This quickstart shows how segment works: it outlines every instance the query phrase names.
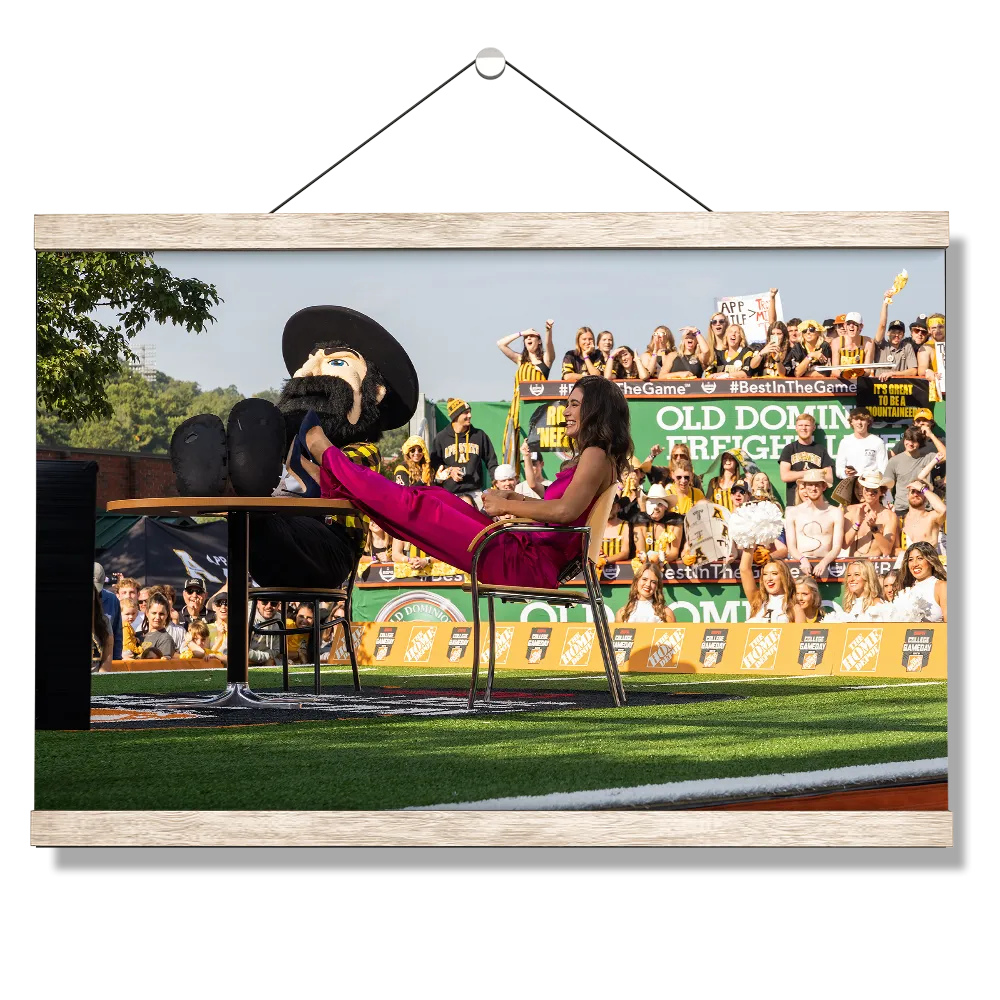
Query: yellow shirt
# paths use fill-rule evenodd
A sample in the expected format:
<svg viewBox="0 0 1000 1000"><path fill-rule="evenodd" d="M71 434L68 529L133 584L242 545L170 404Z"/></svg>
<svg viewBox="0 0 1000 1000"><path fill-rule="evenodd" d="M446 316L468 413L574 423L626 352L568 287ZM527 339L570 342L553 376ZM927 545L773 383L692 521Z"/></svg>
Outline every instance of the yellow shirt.
<svg viewBox="0 0 1000 1000"><path fill-rule="evenodd" d="M672 495L679 496L680 498L676 506L671 509L673 513L683 515L690 511L692 506L699 501L705 499L703 491L695 487L692 488L691 495L687 496L681 495L675 484L671 484L666 488L665 493Z"/></svg>

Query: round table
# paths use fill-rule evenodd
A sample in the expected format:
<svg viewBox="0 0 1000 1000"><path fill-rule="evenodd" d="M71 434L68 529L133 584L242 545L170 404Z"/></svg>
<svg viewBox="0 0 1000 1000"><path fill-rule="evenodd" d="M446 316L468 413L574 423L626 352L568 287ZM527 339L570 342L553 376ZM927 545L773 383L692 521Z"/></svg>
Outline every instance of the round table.
<svg viewBox="0 0 1000 1000"><path fill-rule="evenodd" d="M249 535L249 514L271 514L277 516L327 515L334 513L360 513L349 500L280 497L169 497L165 498L141 498L107 502L107 512L155 516L225 516L227 521L229 612L227 666L227 683L225 691L203 702L214 705L255 707L272 704L250 690L248 681Z"/></svg>

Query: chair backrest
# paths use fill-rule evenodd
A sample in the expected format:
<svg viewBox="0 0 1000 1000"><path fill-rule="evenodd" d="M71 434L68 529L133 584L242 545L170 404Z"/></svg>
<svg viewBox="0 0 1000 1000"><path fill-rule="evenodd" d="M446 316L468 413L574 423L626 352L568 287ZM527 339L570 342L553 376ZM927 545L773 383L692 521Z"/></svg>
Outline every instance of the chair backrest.
<svg viewBox="0 0 1000 1000"><path fill-rule="evenodd" d="M599 558L606 528L614 502L618 494L620 484L615 482L596 500L586 524L590 527L590 536L588 552L588 557L595 564Z"/></svg>

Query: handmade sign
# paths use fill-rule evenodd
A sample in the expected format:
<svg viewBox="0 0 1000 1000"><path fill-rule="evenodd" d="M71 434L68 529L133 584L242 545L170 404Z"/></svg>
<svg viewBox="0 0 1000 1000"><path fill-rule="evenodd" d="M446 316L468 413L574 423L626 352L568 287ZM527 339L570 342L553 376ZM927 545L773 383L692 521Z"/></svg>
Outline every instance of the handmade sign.
<svg viewBox="0 0 1000 1000"><path fill-rule="evenodd" d="M748 343L763 343L766 338L768 322L769 292L766 292L720 298L716 300L716 311L726 316L731 324L737 324L743 328ZM779 320L783 319L780 292L775 299L775 318Z"/></svg>
<svg viewBox="0 0 1000 1000"><path fill-rule="evenodd" d="M728 557L732 548L728 527L728 510L706 500L695 503L684 518L684 530L692 565L700 565L720 561Z"/></svg>

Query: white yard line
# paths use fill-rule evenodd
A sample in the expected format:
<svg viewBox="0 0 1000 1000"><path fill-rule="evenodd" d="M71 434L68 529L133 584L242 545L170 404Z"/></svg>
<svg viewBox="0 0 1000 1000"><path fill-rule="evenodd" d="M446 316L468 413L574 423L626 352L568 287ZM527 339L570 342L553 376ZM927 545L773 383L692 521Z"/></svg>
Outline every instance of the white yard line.
<svg viewBox="0 0 1000 1000"><path fill-rule="evenodd" d="M680 804L705 801L839 790L852 785L890 784L900 781L947 777L947 757L915 761L851 766L822 770L742 777L691 780L658 784L499 798L457 803L443 803L427 806L412 806L407 808L420 811L439 810L566 810L625 807L655 804Z"/></svg>
<svg viewBox="0 0 1000 1000"><path fill-rule="evenodd" d="M867 685L851 685L842 687L840 690L872 690L893 688L899 686L905 686L909 687L916 686L929 686L946 684L947 682L942 680L932 681L906 681L904 678L901 683L893 684Z"/></svg>

